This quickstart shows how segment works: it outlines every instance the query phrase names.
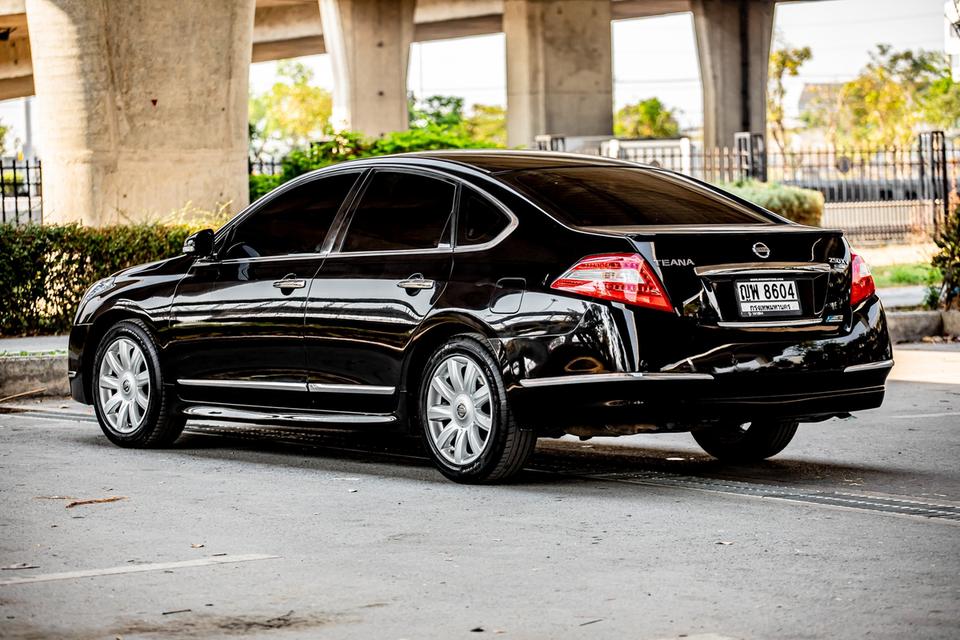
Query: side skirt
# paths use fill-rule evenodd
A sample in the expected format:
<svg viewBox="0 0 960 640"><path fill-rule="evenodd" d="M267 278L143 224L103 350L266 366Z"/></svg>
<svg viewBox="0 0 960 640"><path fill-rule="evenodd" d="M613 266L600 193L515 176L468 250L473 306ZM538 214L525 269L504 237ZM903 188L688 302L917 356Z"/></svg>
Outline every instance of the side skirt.
<svg viewBox="0 0 960 640"><path fill-rule="evenodd" d="M291 424L306 425L313 424L353 426L371 424L381 425L396 423L397 417L392 414L362 414L342 412L300 412L280 410L239 408L217 405L197 405L185 405L180 412L188 418L210 420L221 420L270 424Z"/></svg>

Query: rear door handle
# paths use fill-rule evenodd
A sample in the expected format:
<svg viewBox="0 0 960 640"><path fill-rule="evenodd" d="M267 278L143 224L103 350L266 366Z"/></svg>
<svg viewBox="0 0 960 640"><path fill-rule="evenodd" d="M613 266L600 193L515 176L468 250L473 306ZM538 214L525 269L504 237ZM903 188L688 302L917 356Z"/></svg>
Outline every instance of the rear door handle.
<svg viewBox="0 0 960 640"><path fill-rule="evenodd" d="M424 279L421 275L416 275L408 279L400 281L396 286L409 290L425 290L434 288L435 284L435 280Z"/></svg>
<svg viewBox="0 0 960 640"><path fill-rule="evenodd" d="M273 286L282 290L291 289L300 289L306 287L306 280L293 278L284 278L273 283Z"/></svg>

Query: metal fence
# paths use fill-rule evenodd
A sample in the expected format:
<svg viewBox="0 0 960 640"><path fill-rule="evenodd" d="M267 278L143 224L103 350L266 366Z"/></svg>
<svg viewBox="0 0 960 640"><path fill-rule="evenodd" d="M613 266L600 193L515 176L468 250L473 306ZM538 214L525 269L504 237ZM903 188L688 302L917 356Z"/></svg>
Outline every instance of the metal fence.
<svg viewBox="0 0 960 640"><path fill-rule="evenodd" d="M660 141L637 141L611 140L601 145L600 154L674 170L711 183L733 182L751 178L816 190L823 194L825 202L824 226L840 227L854 239L869 241L901 241L935 236L949 212L950 197L960 189L960 148L948 142L942 132L920 134L915 144L905 148L817 149L774 153L763 147L763 137L756 134L738 134L736 147L704 149L684 140Z"/></svg>
<svg viewBox="0 0 960 640"><path fill-rule="evenodd" d="M4 159L0 158L0 219L1 223L20 224L42 223L42 173L41 164L38 159L28 160Z"/></svg>
<svg viewBox="0 0 960 640"><path fill-rule="evenodd" d="M252 157L248 159L248 171L249 175L278 175L282 173L282 160L270 157L266 158L262 157Z"/></svg>

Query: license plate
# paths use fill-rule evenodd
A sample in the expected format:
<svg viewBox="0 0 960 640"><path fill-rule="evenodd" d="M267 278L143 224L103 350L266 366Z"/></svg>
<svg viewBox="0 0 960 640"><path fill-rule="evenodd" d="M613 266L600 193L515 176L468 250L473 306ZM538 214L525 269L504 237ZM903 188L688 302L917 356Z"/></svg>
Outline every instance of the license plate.
<svg viewBox="0 0 960 640"><path fill-rule="evenodd" d="M796 282L792 280L781 280L767 279L765 280L748 280L735 283L735 290L741 316L748 317L792 316L800 315L801 310L797 292Z"/></svg>

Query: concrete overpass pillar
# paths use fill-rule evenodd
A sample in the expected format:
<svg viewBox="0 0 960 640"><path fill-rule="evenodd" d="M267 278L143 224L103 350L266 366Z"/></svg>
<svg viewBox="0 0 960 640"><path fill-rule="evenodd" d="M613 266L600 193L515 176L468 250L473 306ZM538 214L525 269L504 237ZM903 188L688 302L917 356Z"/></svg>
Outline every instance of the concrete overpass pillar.
<svg viewBox="0 0 960 640"><path fill-rule="evenodd" d="M703 91L704 125L704 146L733 146L735 133L739 131L766 132L766 97L767 75L774 16L774 2L770 0L690 0L693 12Z"/></svg>
<svg viewBox="0 0 960 640"><path fill-rule="evenodd" d="M158 2L154 0L126 0L120 3L85 0L26 0L36 98L39 146L43 163L44 213L46 222L80 221L94 225L161 218L190 201L197 207L212 209L219 203L231 202L234 211L248 203L247 158L248 68L251 56L254 0L206 0L202 2Z"/></svg>
<svg viewBox="0 0 960 640"><path fill-rule="evenodd" d="M560 134L568 136L612 135L612 95L611 0L504 0L503 26L506 38L507 86L507 124L509 145L529 145L537 134Z"/></svg>
<svg viewBox="0 0 960 640"><path fill-rule="evenodd" d="M408 128L407 73L410 45L413 41L415 0L319 0L325 46L332 59L335 84L332 120L335 127L352 129L371 136L378 136L390 131L403 130Z"/></svg>

